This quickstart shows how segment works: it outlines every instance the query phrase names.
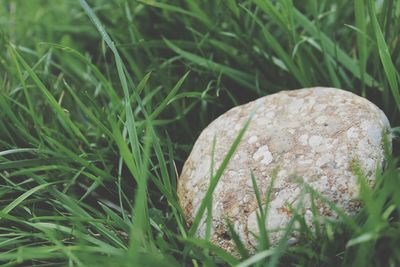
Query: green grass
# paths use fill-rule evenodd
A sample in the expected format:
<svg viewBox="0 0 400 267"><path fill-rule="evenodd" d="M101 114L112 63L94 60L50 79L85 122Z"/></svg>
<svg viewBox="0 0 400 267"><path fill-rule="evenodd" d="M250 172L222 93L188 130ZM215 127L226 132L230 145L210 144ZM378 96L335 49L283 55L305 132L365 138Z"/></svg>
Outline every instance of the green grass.
<svg viewBox="0 0 400 267"><path fill-rule="evenodd" d="M353 168L359 179L364 208L357 217L350 217L305 185L304 193L325 202L341 216L337 221L326 220L323 227L307 228L299 207L293 207L293 219L285 230L285 235L278 246L270 247L263 222L268 214L268 207L259 210L260 237L257 251L253 254L246 250L231 226L230 233L238 248L240 257L236 258L206 240L198 240L194 234L201 217L210 209L213 190L241 137L237 138L221 167L212 176L211 185L192 228L187 228L176 195L177 176L197 136L206 125L229 108L277 91L313 86L336 86L366 97L380 107L388 117L393 128L393 136L400 136L400 97L399 86L400 52L400 1L346 0L297 1L287 0L252 0L244 1L148 0L46 1L42 0L6 1L0 3L0 261L3 266L339 266L400 266L400 178L398 141L393 140L393 151L386 150L385 173L376 172L377 184L373 190L365 185L362 171L355 163ZM300 244L287 247L287 240L295 225L300 225ZM318 220L318 212L314 209L314 218Z"/></svg>

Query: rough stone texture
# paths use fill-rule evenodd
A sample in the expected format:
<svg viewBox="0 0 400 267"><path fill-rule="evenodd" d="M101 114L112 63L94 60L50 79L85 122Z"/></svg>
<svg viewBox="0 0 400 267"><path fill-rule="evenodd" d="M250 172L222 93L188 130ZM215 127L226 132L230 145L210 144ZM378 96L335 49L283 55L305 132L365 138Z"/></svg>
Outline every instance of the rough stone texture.
<svg viewBox="0 0 400 267"><path fill-rule="evenodd" d="M217 137L214 156L215 171L220 165L237 135L252 111L258 106L249 127L223 175L213 195L213 203L212 242L229 251L234 251L234 246L227 233L225 218L229 218L241 238L249 249L257 245L253 233L257 234L256 212L258 208L249 171L253 171L262 196L266 194L271 182L272 172L277 172L273 188L266 225L269 230L285 227L291 218L290 206L298 202L301 194L301 187L298 182L298 176L304 181L350 214L355 213L360 206L356 199L358 192L357 180L350 170L350 162L357 160L372 183L376 167L383 161L382 133L391 126L382 111L369 101L354 94L339 89L318 87L290 91L286 91L260 98L247 104L233 108L215 120L202 132L185 164L178 182L178 196L187 221L190 225L209 186L213 138ZM303 208L307 222L311 225L311 202L305 198ZM333 212L324 204L316 203L321 216L334 216ZM276 231L270 234L271 244L276 244L283 232ZM206 225L204 217L197 233L199 237L204 237Z"/></svg>

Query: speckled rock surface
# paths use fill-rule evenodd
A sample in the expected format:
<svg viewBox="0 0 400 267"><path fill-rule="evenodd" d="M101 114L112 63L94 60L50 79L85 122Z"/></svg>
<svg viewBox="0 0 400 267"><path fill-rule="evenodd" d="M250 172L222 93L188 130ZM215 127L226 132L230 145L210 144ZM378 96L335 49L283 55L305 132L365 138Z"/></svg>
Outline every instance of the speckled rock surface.
<svg viewBox="0 0 400 267"><path fill-rule="evenodd" d="M228 238L225 218L229 218L243 241L249 249L257 245L253 233L257 234L256 212L258 208L249 172L253 171L262 196L264 196L271 182L272 173L277 169L277 173L273 188L266 225L269 230L285 227L291 218L289 207L299 201L301 188L296 177L302 177L303 180L350 214L357 211L359 204L356 199L358 192L357 180L350 170L351 160L357 160L372 183L375 169L383 161L382 133L391 126L383 112L369 101L354 94L339 89L318 87L290 91L286 91L260 98L247 104L233 108L213 121L201 134L195 144L184 166L178 182L178 197L189 225L192 221L208 188L210 173L213 137L217 137L214 158L215 171L220 165L235 138L253 110L258 106L250 124L239 146L219 182L213 195L213 212L212 242L229 251L234 251L233 242ZM332 216L332 212L323 204L317 203L320 214L324 216ZM271 244L276 244L282 234L278 231L270 234ZM311 204L305 200L304 205L305 215L311 218ZM199 237L204 237L206 227L203 219L197 233Z"/></svg>

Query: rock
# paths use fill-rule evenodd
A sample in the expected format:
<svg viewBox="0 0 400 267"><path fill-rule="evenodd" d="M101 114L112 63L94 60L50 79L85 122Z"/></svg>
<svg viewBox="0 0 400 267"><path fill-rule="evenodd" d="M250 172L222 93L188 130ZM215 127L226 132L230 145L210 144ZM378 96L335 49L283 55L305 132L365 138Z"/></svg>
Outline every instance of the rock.
<svg viewBox="0 0 400 267"><path fill-rule="evenodd" d="M295 206L302 194L302 187L299 183L299 177L317 191L350 214L356 213L360 206L357 200L358 189L357 180L350 168L351 162L357 161L372 184L375 170L383 160L382 134L390 127L388 120L382 111L369 101L352 93L338 89L317 87L290 91L286 91L260 98L252 102L233 108L215 120L201 133L184 165L183 170L178 182L178 196L187 221L190 225L209 186L213 138L216 138L214 157L214 174L220 165L234 140L254 109L258 106L247 130L229 164L225 170L213 194L211 241L229 251L234 252L234 246L227 233L226 218L230 220L247 248L252 249L257 244L254 236L258 231L256 216L258 207L252 184L250 172L253 171L263 200L270 185L273 173L277 173L274 181L266 225L268 230L284 228L291 218L290 205ZM311 228L312 221L311 202L306 197L302 207L307 222ZM321 201L317 202L317 207L321 216L334 216L334 212ZM283 231L270 232L270 242L276 245ZM204 216L197 232L198 237L204 237L206 226Z"/></svg>

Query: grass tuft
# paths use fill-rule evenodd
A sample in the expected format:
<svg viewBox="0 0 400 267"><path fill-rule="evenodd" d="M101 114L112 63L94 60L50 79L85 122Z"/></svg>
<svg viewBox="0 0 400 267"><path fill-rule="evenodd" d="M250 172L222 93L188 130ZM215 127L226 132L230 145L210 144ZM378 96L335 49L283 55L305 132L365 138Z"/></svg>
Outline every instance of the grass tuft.
<svg viewBox="0 0 400 267"><path fill-rule="evenodd" d="M0 4L0 262L3 266L400 266L400 196L397 191L400 186L399 156L400 116L399 70L400 66L400 1L347 0L295 1L228 0L224 1L169 0L29 1L5 1ZM319 85L340 87L369 99L385 112L392 126L392 150L387 139L385 164L376 171L376 185L371 189L365 181L365 176L355 161L352 169L358 177L363 210L352 218L304 183L304 198L312 199L314 228L307 227L299 205L292 207L293 219L283 231L284 235L278 246L270 247L265 221L268 217L268 204L272 190L262 197L253 176L253 185L258 203L259 243L254 252L247 250L232 226L227 222L231 238L235 242L240 257L235 257L210 242L212 194L250 121L245 124L219 169L210 173L210 187L191 228L187 226L177 198L176 186L179 172L199 132L215 118L233 106L279 91ZM319 200L338 214L338 220L322 219L314 205ZM194 236L201 219L207 219L207 239L201 240ZM297 245L288 245L288 238L295 230L299 237Z"/></svg>

